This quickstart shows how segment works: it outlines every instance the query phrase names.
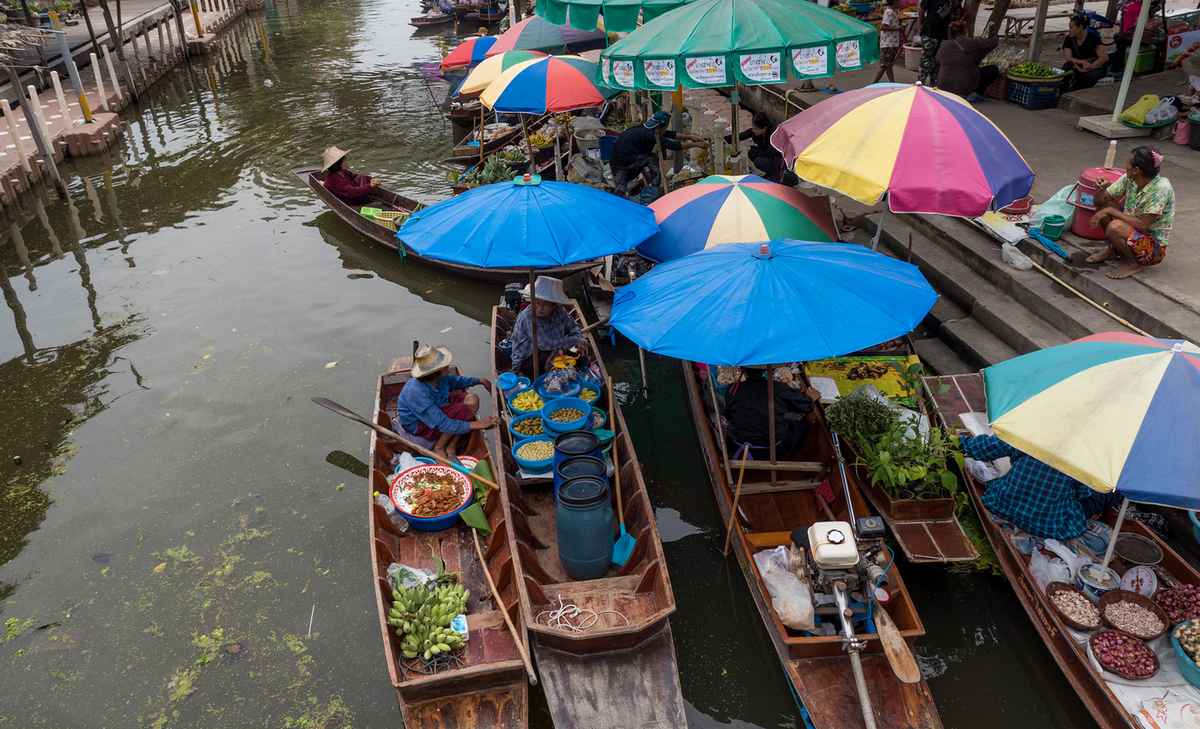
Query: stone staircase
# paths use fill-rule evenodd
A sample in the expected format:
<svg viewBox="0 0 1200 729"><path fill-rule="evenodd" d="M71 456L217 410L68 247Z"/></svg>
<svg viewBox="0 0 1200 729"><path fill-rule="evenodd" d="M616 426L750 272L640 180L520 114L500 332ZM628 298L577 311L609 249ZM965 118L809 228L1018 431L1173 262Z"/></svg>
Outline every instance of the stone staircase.
<svg viewBox="0 0 1200 729"><path fill-rule="evenodd" d="M924 321L924 328L945 346L918 340L918 351L934 370L944 374L981 368L1016 356L1099 332L1133 331L1038 270L1018 271L1001 261L999 242L973 225L959 219L933 215L886 215L880 251L917 265L940 297ZM1200 313L1133 281L1114 281L1088 272L1095 266L1073 264L1043 250L1039 245L1027 239L1017 246L1041 267L1109 311L1153 336L1200 341ZM868 219L866 228L847 238L868 243L878 224L878 215Z"/></svg>

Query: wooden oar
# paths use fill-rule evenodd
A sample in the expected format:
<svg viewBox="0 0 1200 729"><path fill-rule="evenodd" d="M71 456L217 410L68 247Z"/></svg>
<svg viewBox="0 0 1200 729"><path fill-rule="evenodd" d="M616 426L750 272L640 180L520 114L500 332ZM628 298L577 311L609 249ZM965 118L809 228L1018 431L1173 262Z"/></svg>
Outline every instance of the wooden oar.
<svg viewBox="0 0 1200 729"><path fill-rule="evenodd" d="M738 504L744 476L746 463L748 458L749 446L743 447L743 456L737 485L731 511L731 515L727 529L727 534L723 550L723 556L728 554L731 536L735 523Z"/></svg>
<svg viewBox="0 0 1200 729"><path fill-rule="evenodd" d="M385 436L400 442L420 453L424 456L451 467L458 468L455 464L431 451L405 438L391 430L383 427L332 401L321 397L313 397L312 401L338 414L368 426ZM494 489L499 489L497 484L473 473L467 473L469 477Z"/></svg>
<svg viewBox="0 0 1200 729"><path fill-rule="evenodd" d="M920 682L922 674L909 647L894 622L873 593L871 597L875 609L873 617L886 656L893 671L899 680L907 684L915 684Z"/></svg>
<svg viewBox="0 0 1200 729"><path fill-rule="evenodd" d="M580 333L581 335L585 334L602 325L607 324L609 320L607 318L603 318L598 321L591 324L581 329Z"/></svg>
<svg viewBox="0 0 1200 729"><path fill-rule="evenodd" d="M478 536L478 530L472 528L475 549L490 589L497 610L501 613L513 639L524 665L532 685L538 685L538 680L523 642L523 635L518 633L513 623L506 607L495 585L483 555Z"/></svg>

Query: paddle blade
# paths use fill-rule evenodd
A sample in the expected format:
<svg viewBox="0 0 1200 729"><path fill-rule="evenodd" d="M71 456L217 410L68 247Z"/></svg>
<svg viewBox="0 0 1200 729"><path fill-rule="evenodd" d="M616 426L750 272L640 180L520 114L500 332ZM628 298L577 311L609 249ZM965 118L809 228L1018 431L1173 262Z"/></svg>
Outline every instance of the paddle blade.
<svg viewBox="0 0 1200 729"><path fill-rule="evenodd" d="M910 648L904 640L899 630L878 600L872 597L874 604L874 621L888 660L895 674L900 681L907 684L915 684L920 682L922 675Z"/></svg>
<svg viewBox="0 0 1200 729"><path fill-rule="evenodd" d="M621 523L620 527L621 535L614 545L612 561L616 564L622 566L627 562L635 546L635 541L631 536L626 533L625 525Z"/></svg>

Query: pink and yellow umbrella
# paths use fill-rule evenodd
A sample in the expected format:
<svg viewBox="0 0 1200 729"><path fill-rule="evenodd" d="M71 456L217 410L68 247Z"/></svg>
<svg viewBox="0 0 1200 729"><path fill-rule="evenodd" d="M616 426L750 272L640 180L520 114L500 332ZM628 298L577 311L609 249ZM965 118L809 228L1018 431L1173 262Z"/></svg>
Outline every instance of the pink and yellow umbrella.
<svg viewBox="0 0 1200 729"><path fill-rule="evenodd" d="M886 193L891 211L898 213L934 213L973 218L1007 206L1029 194L1035 174L1005 135L990 121L959 96L919 85L877 84L831 97L779 125L771 141L802 179L839 192L867 205L875 205Z"/></svg>

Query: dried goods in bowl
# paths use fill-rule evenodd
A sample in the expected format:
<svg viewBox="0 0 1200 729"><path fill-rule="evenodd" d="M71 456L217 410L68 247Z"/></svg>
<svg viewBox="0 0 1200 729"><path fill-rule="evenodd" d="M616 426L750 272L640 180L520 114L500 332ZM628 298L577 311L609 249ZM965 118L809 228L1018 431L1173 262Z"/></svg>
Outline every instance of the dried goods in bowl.
<svg viewBox="0 0 1200 729"><path fill-rule="evenodd" d="M1053 609L1066 624L1074 629L1084 631L1095 630L1101 627L1101 615L1098 607L1081 591L1066 583L1060 582L1051 582L1046 587L1045 591L1048 599Z"/></svg>
<svg viewBox="0 0 1200 729"><path fill-rule="evenodd" d="M1200 617L1200 589L1193 585L1184 585L1178 588L1161 589L1156 592L1152 599L1164 612L1172 625Z"/></svg>
<svg viewBox="0 0 1200 729"><path fill-rule="evenodd" d="M1125 590L1115 590L1104 595L1100 600L1098 606L1101 614L1106 622L1113 628L1145 640L1152 640L1164 634L1169 627L1168 616L1153 601L1137 593Z"/></svg>
<svg viewBox="0 0 1200 729"><path fill-rule="evenodd" d="M1124 678L1137 680L1150 678L1156 674L1160 667L1158 656L1141 640L1133 636L1114 630L1101 630L1092 634L1088 641L1093 654L1104 669Z"/></svg>
<svg viewBox="0 0 1200 729"><path fill-rule="evenodd" d="M391 484L389 495L396 506L410 521L436 519L451 516L468 504L473 494L470 477L455 468L439 464L415 466L396 475Z"/></svg>

